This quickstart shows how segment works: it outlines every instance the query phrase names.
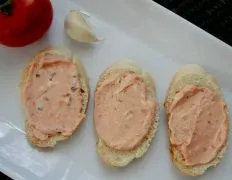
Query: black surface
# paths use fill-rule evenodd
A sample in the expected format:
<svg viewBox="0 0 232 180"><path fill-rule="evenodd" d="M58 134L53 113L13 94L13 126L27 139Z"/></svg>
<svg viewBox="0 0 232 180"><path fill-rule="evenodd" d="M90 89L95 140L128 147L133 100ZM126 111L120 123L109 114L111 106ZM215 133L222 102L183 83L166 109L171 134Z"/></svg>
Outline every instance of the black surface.
<svg viewBox="0 0 232 180"><path fill-rule="evenodd" d="M201 28L220 39L230 45L232 45L232 0L153 0L160 4L186 19Z"/></svg>
<svg viewBox="0 0 232 180"><path fill-rule="evenodd" d="M232 0L153 0L160 4L181 16L196 25L200 27L206 31L217 37L223 41L230 45L232 45ZM0 174L0 180L11 180L11 179L1 173Z"/></svg>
<svg viewBox="0 0 232 180"><path fill-rule="evenodd" d="M8 177L1 173L0 174L0 180L10 180L12 179Z"/></svg>

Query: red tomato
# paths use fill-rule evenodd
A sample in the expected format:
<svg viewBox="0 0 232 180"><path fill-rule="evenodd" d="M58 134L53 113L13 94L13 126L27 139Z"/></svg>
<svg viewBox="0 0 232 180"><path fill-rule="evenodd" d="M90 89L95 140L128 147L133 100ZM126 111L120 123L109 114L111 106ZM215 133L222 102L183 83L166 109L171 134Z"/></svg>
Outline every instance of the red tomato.
<svg viewBox="0 0 232 180"><path fill-rule="evenodd" d="M11 0L12 5L6 10L1 9L0 14L0 43L6 46L14 47L18 47L27 45L32 43L39 39L46 33L50 26L52 22L53 16L53 11L52 6L50 0ZM7 16L4 12L6 11L10 13Z"/></svg>

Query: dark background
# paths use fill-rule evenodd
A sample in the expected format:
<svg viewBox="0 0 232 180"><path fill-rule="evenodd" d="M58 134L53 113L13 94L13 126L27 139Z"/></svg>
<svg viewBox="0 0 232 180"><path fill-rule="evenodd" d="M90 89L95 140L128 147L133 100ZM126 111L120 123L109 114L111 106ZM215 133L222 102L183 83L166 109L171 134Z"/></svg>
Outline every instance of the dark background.
<svg viewBox="0 0 232 180"><path fill-rule="evenodd" d="M153 0L165 7L169 9L175 13L179 15L196 25L213 35L230 45L232 46L232 0ZM0 173L0 180L9 180L11 179L7 177Z"/></svg>
<svg viewBox="0 0 232 180"><path fill-rule="evenodd" d="M232 0L153 0L155 1L191 22L201 28L220 39L228 44L232 46Z"/></svg>

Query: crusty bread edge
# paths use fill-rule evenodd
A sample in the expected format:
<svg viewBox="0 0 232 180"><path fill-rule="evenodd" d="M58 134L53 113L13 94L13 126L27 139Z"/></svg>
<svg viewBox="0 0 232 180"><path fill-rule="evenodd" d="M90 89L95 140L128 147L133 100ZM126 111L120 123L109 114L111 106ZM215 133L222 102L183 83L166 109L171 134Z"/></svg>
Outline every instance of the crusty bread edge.
<svg viewBox="0 0 232 180"><path fill-rule="evenodd" d="M170 136L170 130L168 126L168 115L167 113L170 106L172 102L176 92L180 90L184 87L189 84L194 85L201 87L205 87L209 88L216 93L221 100L226 103L226 108L228 120L228 123L229 124L229 115L227 105L219 86L218 85L215 79L200 66L195 64L189 64L191 65L186 65L179 70L174 76L170 84L167 96L164 105L166 112L167 121L167 125L169 133L169 138ZM186 175L193 176L198 176L204 174L205 171L209 168L214 166L215 168L218 163L219 163L223 156L227 148L228 142L228 136L225 144L221 150L219 151L217 156L214 160L207 164L194 166L189 167L184 165L182 160L182 156L180 152L170 143L170 155L173 162L182 173ZM229 125L228 126L228 130L229 129ZM228 134L229 136L229 131Z"/></svg>
<svg viewBox="0 0 232 180"><path fill-rule="evenodd" d="M26 115L26 108L24 104L23 89L27 82L28 75L28 71L30 67L33 63L37 61L46 54L58 55L62 55L63 56L69 60L75 63L78 69L79 77L80 77L81 87L84 91L83 96L83 104L82 113L86 113L87 110L90 93L89 86L89 80L87 74L81 61L76 57L69 51L65 49L51 48L50 48L42 50L33 57L31 62L24 70L22 76L20 85L21 91L21 98L22 100L25 113ZM35 146L42 148L49 147L54 147L57 143L58 141L62 141L68 139L69 137L70 136L65 136L58 134L54 136L49 137L47 140L40 140L34 136L32 132L27 119L25 121L25 128L26 136L30 143ZM83 118L82 122L76 127L74 132L77 130L84 120L86 118Z"/></svg>
<svg viewBox="0 0 232 180"><path fill-rule="evenodd" d="M134 61L126 59L121 59L112 65L103 72L98 81L96 89L100 86L103 81L112 74L115 73L128 72L133 72L142 76L149 89L149 92L153 95L154 99L157 103L156 115L154 118L154 122L149 132L141 144L141 145L130 151L123 151L115 150L111 148L104 144L104 143L99 137L97 144L97 151L102 160L108 165L110 166L117 167L123 167L127 165L133 160L141 157L145 154L148 149L157 130L158 123L159 117L159 113L158 102L156 94L156 90L154 81L148 73L142 71Z"/></svg>

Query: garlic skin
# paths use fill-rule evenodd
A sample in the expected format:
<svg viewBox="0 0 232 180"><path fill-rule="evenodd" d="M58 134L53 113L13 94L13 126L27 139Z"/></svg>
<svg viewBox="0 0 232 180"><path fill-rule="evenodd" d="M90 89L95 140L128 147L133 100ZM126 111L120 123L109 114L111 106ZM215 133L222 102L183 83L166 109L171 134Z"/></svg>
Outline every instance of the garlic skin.
<svg viewBox="0 0 232 180"><path fill-rule="evenodd" d="M83 17L81 12L76 10L73 10L69 12L65 19L64 26L66 32L70 38L76 41L84 43L90 43L100 41L92 31L92 27L88 24L87 20Z"/></svg>

